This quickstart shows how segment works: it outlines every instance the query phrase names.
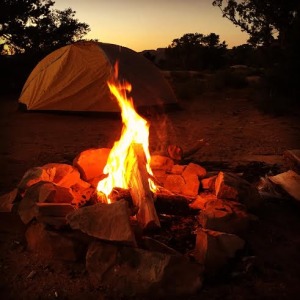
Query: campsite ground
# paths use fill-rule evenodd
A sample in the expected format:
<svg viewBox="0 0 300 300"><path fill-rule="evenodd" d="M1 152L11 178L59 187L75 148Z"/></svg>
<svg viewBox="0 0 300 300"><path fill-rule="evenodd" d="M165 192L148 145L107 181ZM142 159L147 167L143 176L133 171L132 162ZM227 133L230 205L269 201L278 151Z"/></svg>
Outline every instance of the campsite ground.
<svg viewBox="0 0 300 300"><path fill-rule="evenodd" d="M253 89L246 88L238 90L224 90L218 93L208 92L180 101L181 110L173 111L164 115L148 116L151 123L150 145L152 153L166 143L177 144L185 151L189 149L199 140L204 139L205 145L189 159L196 162L202 163L208 168L224 168L241 165L248 166L248 171L253 172L273 170L284 170L282 156L283 150L300 148L300 126L297 114L286 116L276 116L263 113L257 109L251 97ZM110 147L120 134L121 120L96 116L44 113L25 113L17 110L17 95L3 97L0 102L1 130L0 168L1 172L0 185L1 194L13 189L27 169L52 162L61 163L71 163L74 157L83 150L95 147ZM300 249L300 224L299 219L300 207L296 207L294 203L274 200L265 203L263 208L257 213L258 221L254 223L247 237L248 246L246 255L250 260L239 265L234 271L214 282L205 282L202 290L193 299L297 299L300 291L299 281L300 267L299 253ZM46 261L27 251L24 239L24 226L15 214L1 213L0 218L0 299L105 299L101 292L93 288L90 284L82 262L69 264L52 261Z"/></svg>

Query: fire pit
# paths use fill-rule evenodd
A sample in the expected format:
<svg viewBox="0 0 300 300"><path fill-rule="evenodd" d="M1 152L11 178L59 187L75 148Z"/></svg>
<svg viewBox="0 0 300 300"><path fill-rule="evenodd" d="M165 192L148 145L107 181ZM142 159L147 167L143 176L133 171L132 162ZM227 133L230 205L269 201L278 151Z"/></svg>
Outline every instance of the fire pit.
<svg viewBox="0 0 300 300"><path fill-rule="evenodd" d="M184 155L180 147L171 144L164 155L150 155L148 142L149 134L149 123L135 111L132 99L125 96L132 89L128 83L120 83L115 80L108 83L110 90L116 98L121 109L123 125L121 136L111 149L106 148L90 149L81 152L74 160L73 165L53 163L31 169L24 175L16 190L6 196L5 201L8 211L15 207L21 219L27 227L26 234L28 249L48 258L72 261L86 259L86 268L92 282L97 287L102 287L111 295L117 297L125 297L150 295L160 297L190 295L196 293L202 286L203 278L212 277L226 268L239 251L243 250L245 243L243 237L254 217L251 212L260 206L261 198L256 188L237 174L219 171L210 173L202 166L196 163L182 163Z"/></svg>

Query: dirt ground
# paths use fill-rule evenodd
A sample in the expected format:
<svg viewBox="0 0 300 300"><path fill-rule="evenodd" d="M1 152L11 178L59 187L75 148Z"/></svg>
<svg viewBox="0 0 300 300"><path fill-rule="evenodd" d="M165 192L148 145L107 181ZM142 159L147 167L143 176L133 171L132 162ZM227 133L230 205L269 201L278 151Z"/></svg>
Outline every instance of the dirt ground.
<svg viewBox="0 0 300 300"><path fill-rule="evenodd" d="M173 111L163 114L148 116L150 123L150 149L152 153L164 147L167 143L176 144L182 147L184 152L190 149L199 140L204 139L204 146L189 159L209 167L236 165L257 162L265 162L272 170L272 166L284 171L282 156L283 150L300 148L300 128L299 115L295 112L294 116L273 116L260 112L249 99L247 90L222 92L218 94L207 94L180 103L181 110ZM0 152L0 194L10 191L16 186L26 170L32 167L54 162L59 163L71 163L74 157L83 150L96 147L111 147L114 141L119 137L121 129L121 119L92 115L79 115L44 113L25 113L17 110L17 95L3 97L0 102L1 127L0 134L1 147ZM251 257L252 263L247 267L243 266L218 280L204 283L203 289L190 299L295 299L299 297L300 265L300 224L299 217L300 207L289 201L270 200L265 203L261 211L257 213L258 220L251 228L247 237L247 257ZM1 212L0 221L0 299L105 299L102 292L93 288L89 282L83 262L73 263L65 263L43 260L36 255L27 251L24 236L24 226L16 215Z"/></svg>

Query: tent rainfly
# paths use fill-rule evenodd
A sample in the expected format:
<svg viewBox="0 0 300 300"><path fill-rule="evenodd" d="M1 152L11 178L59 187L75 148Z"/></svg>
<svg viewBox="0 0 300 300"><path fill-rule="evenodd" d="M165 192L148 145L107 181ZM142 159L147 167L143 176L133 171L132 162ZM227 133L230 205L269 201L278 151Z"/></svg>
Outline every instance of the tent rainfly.
<svg viewBox="0 0 300 300"><path fill-rule="evenodd" d="M108 87L107 82L114 74L114 65L117 60L119 63L119 79L129 81L132 85L132 91L129 96L133 98L134 106L138 108L173 104L177 102L176 98L170 86L159 70L149 61L140 54L128 48L111 44L91 42L79 42L74 44L68 45L56 50L41 60L33 70L26 81L19 98L19 102L26 105L27 110L73 111L110 112L119 112L120 110L117 103L111 94Z"/></svg>

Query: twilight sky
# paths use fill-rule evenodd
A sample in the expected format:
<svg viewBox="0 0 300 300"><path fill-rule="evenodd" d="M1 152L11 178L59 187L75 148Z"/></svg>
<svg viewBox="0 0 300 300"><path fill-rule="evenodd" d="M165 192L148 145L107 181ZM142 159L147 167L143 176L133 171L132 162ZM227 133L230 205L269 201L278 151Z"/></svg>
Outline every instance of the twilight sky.
<svg viewBox="0 0 300 300"><path fill-rule="evenodd" d="M230 48L247 42L248 35L235 26L228 20L222 17L221 11L216 7L212 6L212 0L55 0L55 8L61 10L70 7L77 12L75 16L80 22L84 22L90 25L91 30L86 38L94 38L102 42L117 44L130 48L136 51L155 49L169 46L174 38L179 38L186 33L196 33L208 34L213 32L219 35L221 43L224 39Z"/></svg>

